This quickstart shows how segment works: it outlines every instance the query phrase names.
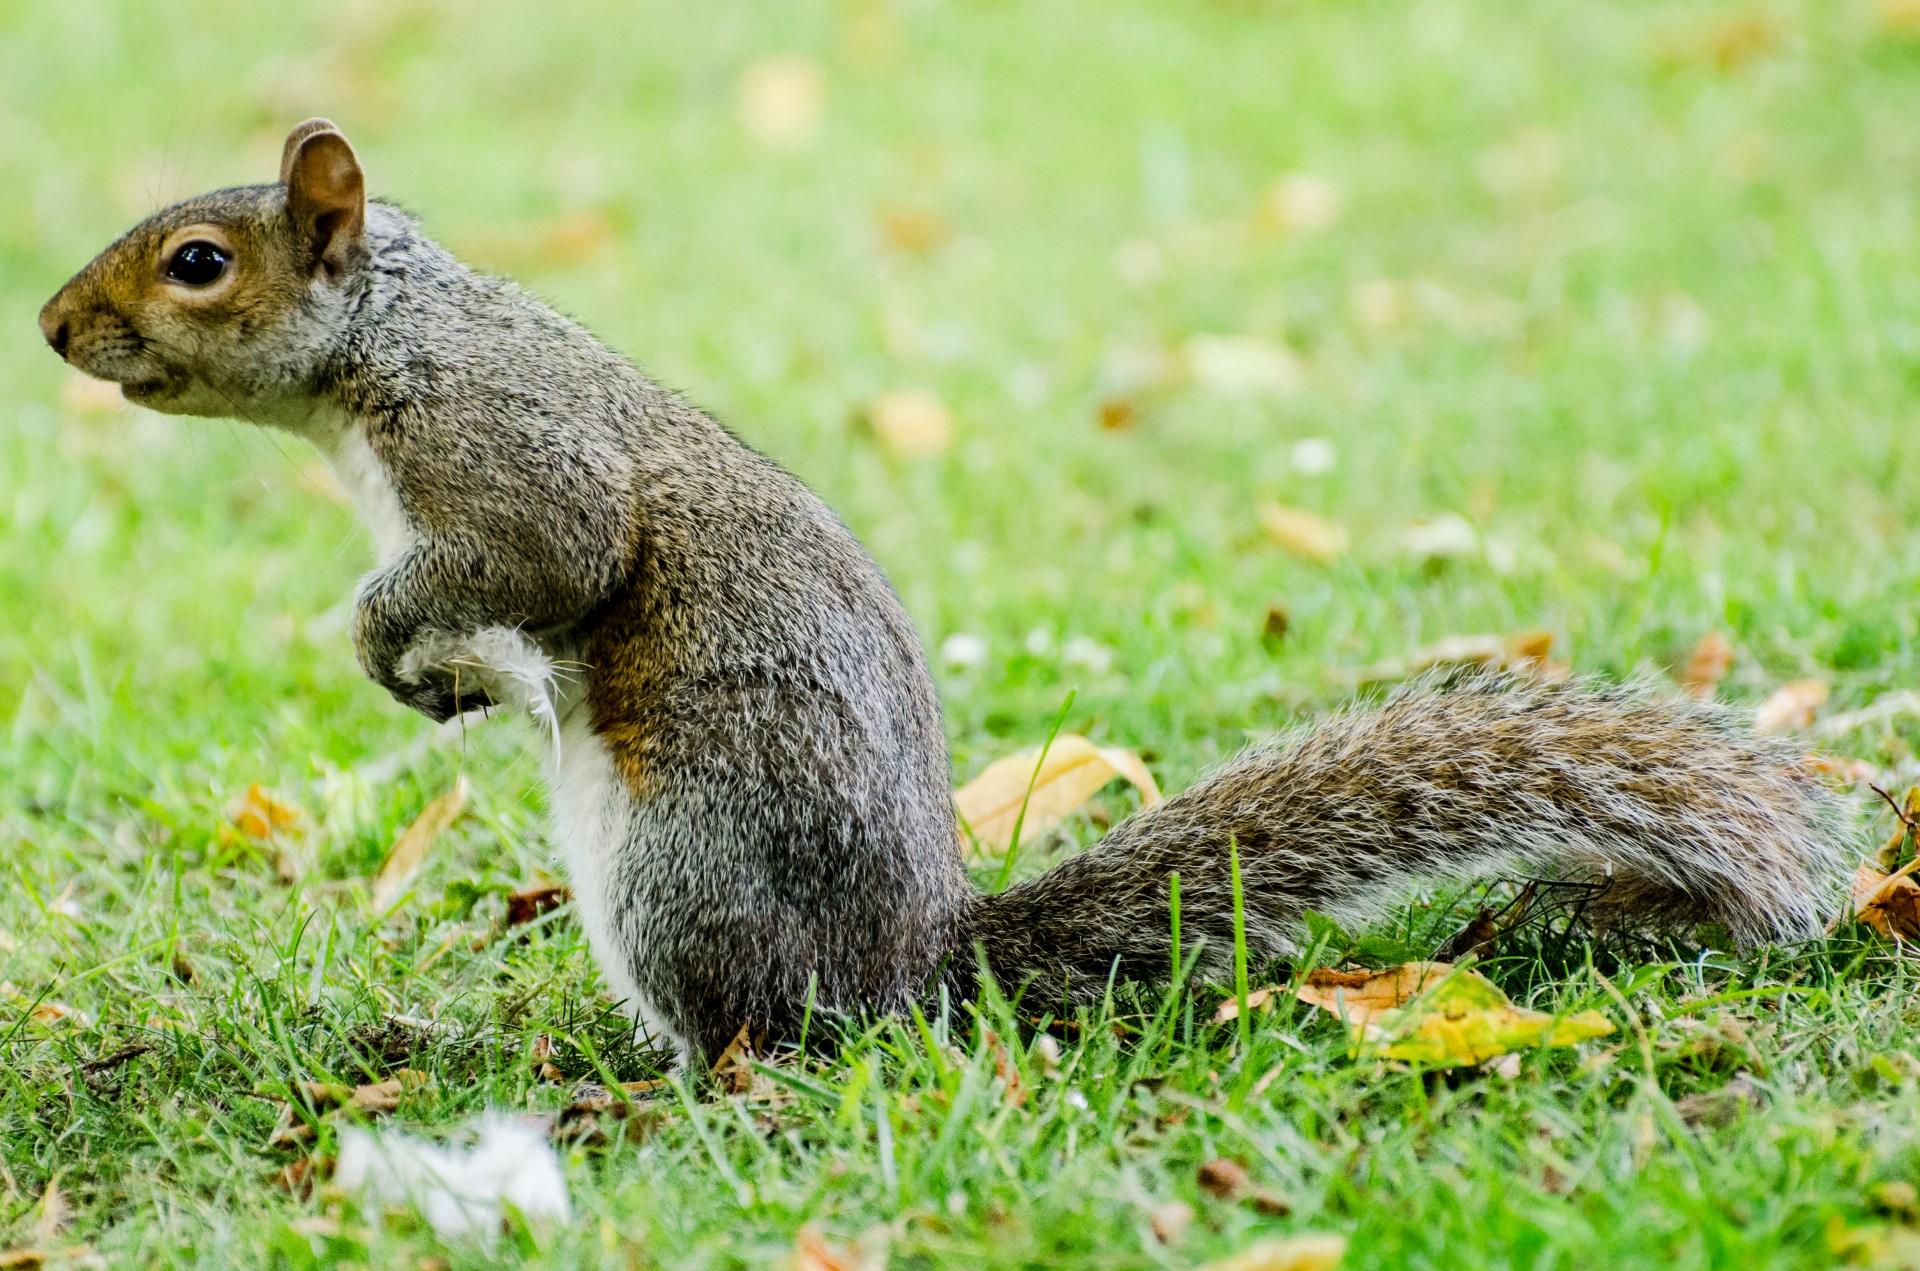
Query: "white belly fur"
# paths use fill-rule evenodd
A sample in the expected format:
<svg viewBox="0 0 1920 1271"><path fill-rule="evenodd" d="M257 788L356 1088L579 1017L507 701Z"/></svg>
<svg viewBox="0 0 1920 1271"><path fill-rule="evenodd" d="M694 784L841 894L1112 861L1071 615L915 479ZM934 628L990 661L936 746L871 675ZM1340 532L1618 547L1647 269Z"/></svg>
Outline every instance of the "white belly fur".
<svg viewBox="0 0 1920 1271"><path fill-rule="evenodd" d="M592 731L584 697L533 639L517 629L499 626L460 635L437 633L423 637L401 658L401 674L417 681L430 668L443 669L485 690L497 704L525 709L551 740L546 768L554 833L574 895L574 904L606 986L639 1028L656 1041L673 1047L685 1063L688 1050L633 981L612 902L613 870L632 830L631 798L601 740ZM344 421L304 421L303 434L312 436L351 495L362 518L374 536L382 565L389 564L415 542L415 533L388 476L359 429Z"/></svg>
<svg viewBox="0 0 1920 1271"><path fill-rule="evenodd" d="M607 987L640 1029L684 1056L685 1046L634 982L613 901L613 870L632 832L632 797L600 738L592 730L584 695L558 672L551 658L529 637L514 628L489 627L463 637L431 636L415 644L402 660L402 674L417 675L430 667L455 671L486 690L496 703L525 709L551 736L551 748L545 765L554 833L573 892L575 909Z"/></svg>

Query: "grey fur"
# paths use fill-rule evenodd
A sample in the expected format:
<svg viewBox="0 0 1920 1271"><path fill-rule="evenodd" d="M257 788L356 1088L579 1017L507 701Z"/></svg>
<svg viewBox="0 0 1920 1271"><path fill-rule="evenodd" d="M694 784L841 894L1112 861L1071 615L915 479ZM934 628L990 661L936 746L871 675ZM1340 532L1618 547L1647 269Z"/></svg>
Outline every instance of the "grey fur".
<svg viewBox="0 0 1920 1271"><path fill-rule="evenodd" d="M344 430L365 441L397 493L407 532L358 592L353 633L362 667L400 701L437 719L485 700L444 673L403 669L408 649L492 627L520 629L557 661L579 664L592 731L619 770L623 842L604 865L612 983L631 983L689 1052L712 1057L745 1025L777 1035L794 1031L811 992L820 1011L900 1011L924 997L938 978L972 992L976 947L1005 984L1076 999L1110 971L1155 978L1167 965L1166 876L1181 872L1187 929L1206 941L1205 970L1217 970L1232 931L1225 862L1229 835L1244 853L1251 945L1263 955L1290 951L1304 908L1357 920L1409 885L1511 868L1614 877L1611 905L1621 921L1717 918L1745 940L1812 934L1838 874L1831 804L1795 757L1708 710L1634 692L1482 678L1418 688L1377 709L1350 711L1283 745L1259 747L1050 872L997 897L976 893L963 872L938 703L915 632L885 577L843 524L798 481L512 283L470 272L390 205L366 205L364 242L331 245L345 272L320 271L278 184L220 192L167 209L113 245L48 303L41 326L77 366L128 384L159 410L237 414L321 437ZM154 282L156 246L190 224L216 224L234 243L244 272L218 304Z"/></svg>

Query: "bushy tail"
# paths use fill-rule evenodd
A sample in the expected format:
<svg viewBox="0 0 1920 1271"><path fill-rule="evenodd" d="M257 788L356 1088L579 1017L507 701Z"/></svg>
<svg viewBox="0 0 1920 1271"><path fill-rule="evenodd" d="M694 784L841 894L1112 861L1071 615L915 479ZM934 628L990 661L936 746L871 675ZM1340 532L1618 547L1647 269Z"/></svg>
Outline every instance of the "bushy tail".
<svg viewBox="0 0 1920 1271"><path fill-rule="evenodd" d="M1121 979L1165 977L1170 959L1168 875L1179 871L1183 946L1204 940L1198 972L1218 976L1231 964L1234 925L1228 840L1239 844L1247 942L1254 958L1294 954L1309 908L1346 924L1364 923L1415 885L1452 883L1502 873L1605 883L1586 911L1599 927L1721 922L1741 944L1815 936L1840 894L1844 862L1838 801L1821 786L1797 747L1758 737L1725 709L1659 696L1643 688L1543 683L1490 672L1419 682L1376 706L1352 708L1287 740L1253 747L1174 798L1121 824L1091 849L1003 893L973 900L956 934L948 965L962 978L976 965L979 947L998 983L1052 1000L1098 995L1116 966Z"/></svg>

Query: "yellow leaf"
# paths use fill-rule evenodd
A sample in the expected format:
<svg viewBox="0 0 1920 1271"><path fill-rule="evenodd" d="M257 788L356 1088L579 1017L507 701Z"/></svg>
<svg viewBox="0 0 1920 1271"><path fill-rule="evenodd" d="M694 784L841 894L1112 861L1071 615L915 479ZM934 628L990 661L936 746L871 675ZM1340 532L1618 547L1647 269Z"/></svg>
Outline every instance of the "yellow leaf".
<svg viewBox="0 0 1920 1271"><path fill-rule="evenodd" d="M1730 668L1735 656L1734 649L1725 637L1717 631L1710 631L1699 640L1682 675L1682 686L1689 695L1701 700L1712 700L1718 684Z"/></svg>
<svg viewBox="0 0 1920 1271"><path fill-rule="evenodd" d="M1308 1233L1299 1235L1258 1241L1236 1254L1203 1265L1198 1271L1331 1271L1343 1258L1347 1243L1344 1237L1329 1233Z"/></svg>
<svg viewBox="0 0 1920 1271"><path fill-rule="evenodd" d="M1257 510L1261 526L1272 540L1291 554L1310 561L1325 563L1334 559L1348 550L1348 534L1343 526L1314 513L1273 503L1264 503Z"/></svg>
<svg viewBox="0 0 1920 1271"><path fill-rule="evenodd" d="M1029 842L1053 828L1116 777L1123 777L1140 789L1143 804L1150 806L1161 799L1156 783L1139 756L1130 750L1098 746L1078 734L1061 734L1048 746L1043 764L1038 746L995 761L955 794L955 804L964 823L979 842L1003 852L1011 845L1014 824L1026 804L1021 836Z"/></svg>
<svg viewBox="0 0 1920 1271"><path fill-rule="evenodd" d="M385 913L399 897L437 839L453 822L464 808L469 789L465 776L460 776L452 789L431 801L396 840L374 882L372 893L373 907L376 913Z"/></svg>
<svg viewBox="0 0 1920 1271"><path fill-rule="evenodd" d="M1755 730L1764 734L1812 727L1817 709L1825 703L1829 695L1829 686L1822 680L1802 680L1788 683L1769 696L1756 711Z"/></svg>
<svg viewBox="0 0 1920 1271"><path fill-rule="evenodd" d="M910 460L934 457L946 451L951 444L953 431L951 414L945 404L934 394L921 390L902 390L881 394L868 405L867 416L882 447L897 459Z"/></svg>
<svg viewBox="0 0 1920 1271"><path fill-rule="evenodd" d="M304 818L298 807L280 800L257 783L249 786L246 793L228 807L228 816L233 825L247 836L259 840L271 838L281 831L291 831L300 826Z"/></svg>
<svg viewBox="0 0 1920 1271"><path fill-rule="evenodd" d="M1513 1051L1541 1046L1564 1046L1613 1032L1613 1024L1595 1010L1564 1018L1513 1005L1499 988L1474 971L1453 968L1443 963L1411 963L1382 972L1365 975L1355 984L1304 983L1295 994L1324 1010L1343 1009L1356 1051L1439 1066L1457 1066L1485 1062Z"/></svg>
<svg viewBox="0 0 1920 1271"><path fill-rule="evenodd" d="M807 144L817 135L823 114L825 95L825 75L816 63L802 55L783 55L764 58L749 65L740 76L736 91L736 109L742 124L754 139L772 148L791 149Z"/></svg>

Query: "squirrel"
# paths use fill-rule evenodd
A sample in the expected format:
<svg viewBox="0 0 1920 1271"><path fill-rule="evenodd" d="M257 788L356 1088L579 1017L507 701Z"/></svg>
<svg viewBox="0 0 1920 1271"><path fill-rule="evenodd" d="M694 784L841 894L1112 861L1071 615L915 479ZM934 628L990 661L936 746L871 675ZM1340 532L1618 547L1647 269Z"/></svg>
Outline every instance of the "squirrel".
<svg viewBox="0 0 1920 1271"><path fill-rule="evenodd" d="M808 1012L901 1013L940 991L977 995L983 978L1065 1006L1097 999L1114 976L1151 981L1169 974L1169 879L1178 872L1183 954L1198 976L1223 975L1234 948L1233 854L1237 854L1246 945L1256 959L1298 955L1307 911L1360 923L1411 888L1519 870L1607 883L1589 914L1606 924L1721 923L1740 944L1815 937L1844 872L1838 806L1803 755L1714 707L1648 689L1486 672L1421 683L1239 756L1040 875L989 895L965 871L941 710L918 636L886 576L839 518L796 478L514 283L466 268L397 206L367 198L360 161L339 128L318 118L292 129L277 182L221 190L160 210L105 249L43 307L41 334L68 363L161 413L235 417L307 437L339 474L375 538L380 563L357 586L351 636L361 667L396 700L436 721L491 704L530 709L553 735L546 763L554 834L596 962L613 997L683 1064L716 1059L740 1033L791 1039Z"/></svg>

